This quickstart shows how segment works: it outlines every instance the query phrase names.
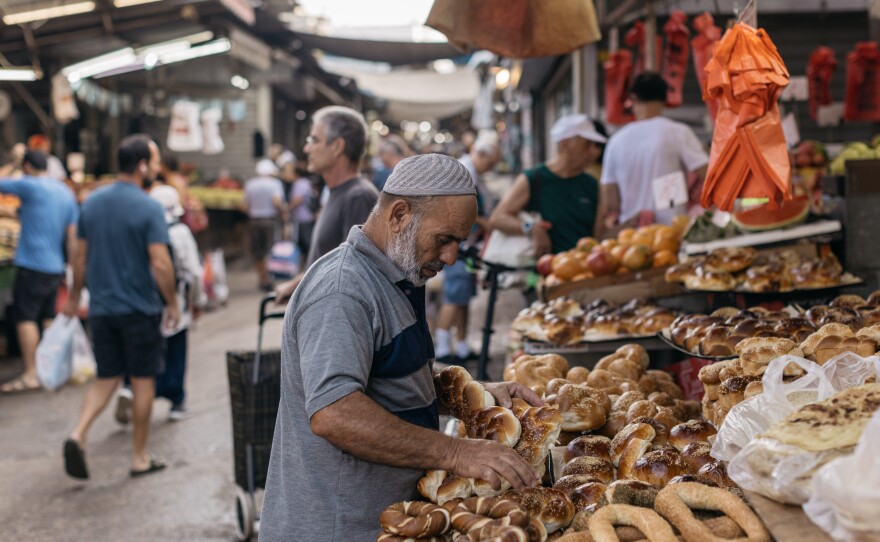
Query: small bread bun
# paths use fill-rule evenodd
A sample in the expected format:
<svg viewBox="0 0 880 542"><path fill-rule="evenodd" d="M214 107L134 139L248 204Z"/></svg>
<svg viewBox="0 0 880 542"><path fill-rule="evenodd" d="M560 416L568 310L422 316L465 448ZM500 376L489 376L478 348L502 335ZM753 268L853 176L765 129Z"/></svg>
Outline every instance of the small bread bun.
<svg viewBox="0 0 880 542"><path fill-rule="evenodd" d="M577 487L586 483L595 482L595 479L587 475L569 475L560 477L553 486L553 488L557 489L568 495Z"/></svg>
<svg viewBox="0 0 880 542"><path fill-rule="evenodd" d="M633 343L622 346L615 351L615 353L635 363L640 368L640 372L643 372L647 370L650 362L648 353L644 347L638 344Z"/></svg>
<svg viewBox="0 0 880 542"><path fill-rule="evenodd" d="M635 423L627 425L620 430L611 441L610 450L612 463L616 466L618 466L620 459L624 452L627 444L630 440L637 439L648 441L649 443L653 441L656 436L656 431L652 425L645 423Z"/></svg>
<svg viewBox="0 0 880 542"><path fill-rule="evenodd" d="M840 295L829 303L829 307L838 307L853 308L868 303L865 299L857 295Z"/></svg>
<svg viewBox="0 0 880 542"><path fill-rule="evenodd" d="M854 334L850 328L844 324L834 323L830 323L822 326L819 330L812 334L805 340L801 343L800 348L808 358L815 356L815 350L820 341L830 336L837 336L843 338L852 337Z"/></svg>
<svg viewBox="0 0 880 542"><path fill-rule="evenodd" d="M612 407L612 412L618 411L627 412L630 406L637 401L642 401L648 399L642 391L630 391L622 394L618 398L614 403Z"/></svg>
<svg viewBox="0 0 880 542"><path fill-rule="evenodd" d="M608 371L613 373L622 378L630 380L638 380L642 373L641 367L634 362L626 358L621 358L613 361L608 367Z"/></svg>
<svg viewBox="0 0 880 542"><path fill-rule="evenodd" d="M632 478L651 484L659 488L664 487L673 477L688 473L688 469L681 456L677 451L673 451L669 449L646 452L636 463L631 474Z"/></svg>
<svg viewBox="0 0 880 542"><path fill-rule="evenodd" d="M607 416L606 423L599 431L599 434L608 438L612 439L627 425L626 418L626 413L621 411L615 411L617 412L612 412Z"/></svg>
<svg viewBox="0 0 880 542"><path fill-rule="evenodd" d="M573 383L578 384L582 384L586 383L590 372L586 367L577 366L571 368L566 375L566 379Z"/></svg>
<svg viewBox="0 0 880 542"><path fill-rule="evenodd" d="M575 507L576 511L581 511L585 510L591 506L601 507L608 503L605 494L607 488L606 484L598 482L590 482L581 485L573 489L568 495Z"/></svg>
<svg viewBox="0 0 880 542"><path fill-rule="evenodd" d="M576 438L569 442L566 448L564 455L566 462L570 461L576 457L587 456L610 460L610 450L611 440L607 437L599 435L583 435Z"/></svg>
<svg viewBox="0 0 880 542"><path fill-rule="evenodd" d="M631 423L637 424L642 423L650 425L654 428L655 434L651 444L658 445L663 445L668 442L669 428L667 425L660 421L654 417L643 417L635 418Z"/></svg>
<svg viewBox="0 0 880 542"><path fill-rule="evenodd" d="M698 420L692 420L687 422L676 425L670 430L669 439L669 443L682 452L687 445L696 442L708 442L710 437L717 434L717 429L707 422Z"/></svg>
<svg viewBox="0 0 880 542"><path fill-rule="evenodd" d="M576 475L583 475L591 477L596 480L605 483L610 483L614 478L614 468L610 461L602 458L586 456L581 456L573 459L564 466L562 473L563 476Z"/></svg>
<svg viewBox="0 0 880 542"><path fill-rule="evenodd" d="M768 364L774 359L790 352L796 348L797 344L790 339L782 338L751 338L741 341L736 347L736 354L740 356L740 362L745 376L762 376Z"/></svg>
<svg viewBox="0 0 880 542"><path fill-rule="evenodd" d="M744 400L759 394L763 393L763 382L759 381L748 382L743 394Z"/></svg>
<svg viewBox="0 0 880 542"><path fill-rule="evenodd" d="M693 442L685 446L681 453L682 460L691 472L696 472L705 465L714 461L711 455L711 445L707 442Z"/></svg>
<svg viewBox="0 0 880 542"><path fill-rule="evenodd" d="M730 364L730 360L728 360L704 366L699 370L698 375L699 380L704 384L721 384L720 371Z"/></svg>
<svg viewBox="0 0 880 542"><path fill-rule="evenodd" d="M723 381L720 387L718 404L726 410L728 410L744 400L744 391L749 382L753 381L756 377L734 376Z"/></svg>
<svg viewBox="0 0 880 542"><path fill-rule="evenodd" d="M732 317L736 317L740 313L740 309L733 307L723 307L711 312L710 316L714 317L727 319Z"/></svg>
<svg viewBox="0 0 880 542"><path fill-rule="evenodd" d="M659 407L657 413L652 417L655 421L663 425L668 430L681 422L684 416L679 416L674 408L666 407Z"/></svg>
<svg viewBox="0 0 880 542"><path fill-rule="evenodd" d="M698 475L704 476L714 482L720 487L724 488L731 487L739 487L728 476L726 463L720 460L716 460L701 467L697 472Z"/></svg>
<svg viewBox="0 0 880 542"><path fill-rule="evenodd" d="M650 401L646 400L637 401L631 405L627 410L627 422L630 423L636 418L644 416L653 417L658 411L657 405Z"/></svg>
<svg viewBox="0 0 880 542"><path fill-rule="evenodd" d="M618 480L608 485L605 494L609 504L625 504L647 508L653 508L655 499L659 491L658 488L648 483L636 480Z"/></svg>

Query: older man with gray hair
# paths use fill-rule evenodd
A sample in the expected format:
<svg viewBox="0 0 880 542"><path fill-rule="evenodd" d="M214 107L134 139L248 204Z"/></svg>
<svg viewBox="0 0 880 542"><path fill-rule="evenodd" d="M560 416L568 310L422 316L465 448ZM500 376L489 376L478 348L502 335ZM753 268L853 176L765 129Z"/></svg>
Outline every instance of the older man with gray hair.
<svg viewBox="0 0 880 542"><path fill-rule="evenodd" d="M538 483L537 473L514 450L492 441L451 438L439 432L439 409L432 371L434 352L425 314L425 282L457 259L458 244L468 236L477 214L476 192L468 171L454 158L433 154L407 158L396 166L367 222L350 230L347 241L312 265L288 306L283 328L281 394L262 514L260 540L275 541L345 542L376 540L380 511L394 502L411 499L424 470L441 469L461 476L485 479L498 489L505 478L516 490ZM500 405L509 406L513 396L537 405L541 400L526 387L511 383L485 384Z"/></svg>
<svg viewBox="0 0 880 542"><path fill-rule="evenodd" d="M309 251L303 269L307 269L321 257L342 243L352 226L363 224L377 200L378 193L375 187L359 175L360 163L366 149L367 127L362 115L353 109L340 106L330 106L318 110L314 115L311 129L304 150L308 157L308 172L322 176L329 192L329 197L320 214L313 230ZM301 275L276 287L275 292L279 304L287 300L302 279Z"/></svg>

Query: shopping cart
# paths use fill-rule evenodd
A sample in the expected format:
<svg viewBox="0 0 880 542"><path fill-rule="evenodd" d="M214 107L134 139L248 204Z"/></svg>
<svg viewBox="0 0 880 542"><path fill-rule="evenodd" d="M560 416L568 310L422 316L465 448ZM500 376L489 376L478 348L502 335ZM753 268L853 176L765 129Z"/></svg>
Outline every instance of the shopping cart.
<svg viewBox="0 0 880 542"><path fill-rule="evenodd" d="M265 488L272 442L280 397L280 372L281 356L278 350L262 352L263 327L266 320L283 317L283 313L266 311L276 297L271 294L261 300L259 315L259 324L256 351L250 352L237 351L227 352L227 367L231 402L236 490L235 509L237 522L236 527L238 540L244 541L250 539L259 520L255 504L255 491L259 488Z"/></svg>

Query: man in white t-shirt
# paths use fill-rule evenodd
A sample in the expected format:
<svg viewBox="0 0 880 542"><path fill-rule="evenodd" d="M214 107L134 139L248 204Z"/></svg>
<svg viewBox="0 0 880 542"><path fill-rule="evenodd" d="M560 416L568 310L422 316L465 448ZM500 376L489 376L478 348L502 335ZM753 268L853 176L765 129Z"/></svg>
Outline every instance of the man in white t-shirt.
<svg viewBox="0 0 880 542"><path fill-rule="evenodd" d="M655 195L656 180L671 175L675 182L684 182L684 193L691 191L702 182L705 177L708 161L708 155L692 130L685 124L662 117L668 85L658 73L644 72L635 79L631 91L635 121L625 126L612 135L605 150L602 172L601 225L605 231L624 225L637 227L642 211L652 212L655 223L670 224L673 217L686 212L687 204L657 206Z"/></svg>

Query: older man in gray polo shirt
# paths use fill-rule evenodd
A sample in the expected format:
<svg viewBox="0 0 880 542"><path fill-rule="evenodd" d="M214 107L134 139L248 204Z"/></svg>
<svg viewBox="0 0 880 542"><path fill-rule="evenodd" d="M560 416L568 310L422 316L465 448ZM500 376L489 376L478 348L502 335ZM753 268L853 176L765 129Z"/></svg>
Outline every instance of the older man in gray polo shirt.
<svg viewBox="0 0 880 542"><path fill-rule="evenodd" d="M476 218L477 206L474 185L468 172L458 161L442 155L423 155L405 159L395 168L365 226L352 228L346 242L316 262L307 273L288 306L282 338L282 390L262 514L261 541L355 542L376 540L379 512L394 502L411 499L424 469L441 469L466 477L484 478L500 488L502 477L518 490L539 482L535 471L512 449L491 441L451 438L439 432L438 402L432 376L434 352L425 314L424 282L457 259L458 244L467 237ZM513 383L485 384L501 405L509 406L512 395L540 405L540 399L528 389Z"/></svg>

